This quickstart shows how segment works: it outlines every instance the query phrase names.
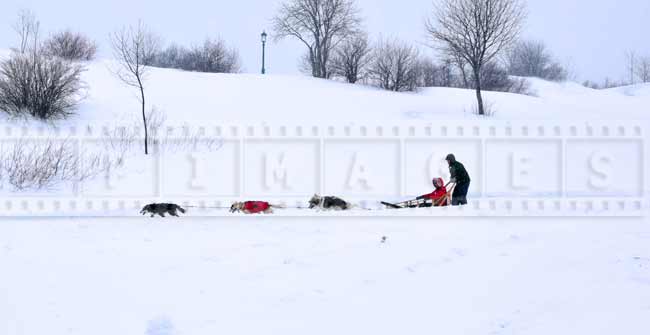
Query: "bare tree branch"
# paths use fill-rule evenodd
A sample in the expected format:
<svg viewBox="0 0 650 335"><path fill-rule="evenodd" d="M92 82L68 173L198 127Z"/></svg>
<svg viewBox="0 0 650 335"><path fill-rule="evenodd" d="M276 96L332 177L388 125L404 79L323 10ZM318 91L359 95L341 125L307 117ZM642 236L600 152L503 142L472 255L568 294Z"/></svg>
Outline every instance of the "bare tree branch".
<svg viewBox="0 0 650 335"><path fill-rule="evenodd" d="M274 38L276 41L287 37L292 37L298 39L307 47L309 63L314 77L323 78L328 78L330 75L328 66L332 52L343 40L359 31L361 20L359 16L359 11L352 0L287 0L281 6L273 21Z"/></svg>
<svg viewBox="0 0 650 335"><path fill-rule="evenodd" d="M124 84L139 89L142 111L142 116L145 134L144 144L145 148L145 154L148 154L148 128L146 114L145 93L144 82L146 79L149 66L159 49L159 39L140 21L136 27L126 27L121 30L111 35L111 40L114 56L117 62L117 67L113 72Z"/></svg>
<svg viewBox="0 0 650 335"><path fill-rule="evenodd" d="M638 60L638 61L636 65L636 69L635 72L637 77L640 81L642 83L646 83L650 82L650 57L643 57Z"/></svg>
<svg viewBox="0 0 650 335"><path fill-rule="evenodd" d="M40 22L36 18L32 11L24 9L19 12L17 22L13 26L14 31L19 35L19 45L16 51L24 55L31 48L35 50L38 46L37 42L39 38Z"/></svg>
<svg viewBox="0 0 650 335"><path fill-rule="evenodd" d="M525 8L520 0L442 0L435 7L433 15L426 23L427 32L438 48L446 52L451 52L465 60L472 69L475 85L478 104L479 114L484 115L484 110L481 89L481 67L493 60L516 40L522 28L522 24L526 16Z"/></svg>
<svg viewBox="0 0 650 335"><path fill-rule="evenodd" d="M410 45L396 40L380 40L375 50L373 60L369 71L371 79L381 88L393 91L414 91L417 87L417 69L419 54L417 49Z"/></svg>
<svg viewBox="0 0 650 335"><path fill-rule="evenodd" d="M367 76L367 68L372 60L372 49L369 43L367 34L361 33L349 38L337 48L331 62L331 68L330 72L334 75L344 77L350 83L356 83L358 80L363 79Z"/></svg>

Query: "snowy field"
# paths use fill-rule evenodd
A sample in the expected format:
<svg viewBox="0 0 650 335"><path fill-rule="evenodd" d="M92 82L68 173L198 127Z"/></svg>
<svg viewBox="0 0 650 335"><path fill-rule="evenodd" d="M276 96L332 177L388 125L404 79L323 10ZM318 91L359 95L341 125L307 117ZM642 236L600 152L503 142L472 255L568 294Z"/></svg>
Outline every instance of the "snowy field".
<svg viewBox="0 0 650 335"><path fill-rule="evenodd" d="M151 219L137 216L137 210L116 210L119 202L180 201L191 199L224 204L248 194L270 194L258 165L233 166L250 155L255 163L271 151L258 139L259 150L242 150L239 139L209 154L204 176L208 187L197 194L184 194L189 183L184 179L160 178L160 171L189 177L184 154L163 156L163 164L154 164L155 158L143 159L138 145L116 179L87 180L80 187L65 185L39 192L16 192L0 187L0 335L60 335L367 334L627 334L650 334L650 237L647 127L650 85L597 91L572 83L553 83L530 79L535 96L487 92L486 99L498 112L487 121L469 113L474 101L474 91L433 87L416 93L390 93L371 88L295 76L219 75L152 69L147 88L148 101L166 116L166 126L235 124L242 127L268 125L362 126L371 122L388 128L404 123L435 127L462 123L544 124L545 135L536 135L537 127L526 138L556 141L540 145L501 138L496 150L470 130L446 142L435 137L437 154L458 153L474 178L469 197L489 209L490 199L549 204L572 197L613 199L609 208L580 218L581 209L554 218L528 217L507 218L509 211L451 217L421 214L343 214L302 216L298 210L281 211L276 215L247 217L223 215L208 218L191 210L184 218ZM301 177L291 194L278 192L276 199L306 200L318 189L357 201L393 200L430 191L430 172L438 173L430 142L423 142L423 150L389 151L380 145L371 148L367 166L382 168L371 172L384 192L370 198L365 194L346 191L343 159L355 157L349 144L333 148L342 155L318 162L313 146L296 145L293 172ZM137 97L112 76L108 60L91 63L83 78L88 85L87 99L79 106L78 115L58 126L140 125ZM509 149L537 154L530 174L522 173L530 187L513 189L507 164ZM35 134L44 124L7 119L0 115L0 140L24 132ZM619 199L640 204L630 212L613 214ZM162 200L153 195L163 186L176 196ZM273 153L291 152L280 142ZM569 127L582 124L578 134L571 136ZM595 136L583 136L582 129L592 129ZM485 146L469 145L463 135ZM109 211L101 207L104 199L112 203ZM68 210L68 200L76 201L76 210ZM564 137L552 137L557 126ZM23 212L23 199L33 207ZM594 146L604 154L594 157Z"/></svg>
<svg viewBox="0 0 650 335"><path fill-rule="evenodd" d="M648 334L650 313L650 227L648 219L528 219L354 218L317 218L237 217L233 218L164 220L110 219L4 219L0 225L0 334L33 334L128 335L219 334Z"/></svg>

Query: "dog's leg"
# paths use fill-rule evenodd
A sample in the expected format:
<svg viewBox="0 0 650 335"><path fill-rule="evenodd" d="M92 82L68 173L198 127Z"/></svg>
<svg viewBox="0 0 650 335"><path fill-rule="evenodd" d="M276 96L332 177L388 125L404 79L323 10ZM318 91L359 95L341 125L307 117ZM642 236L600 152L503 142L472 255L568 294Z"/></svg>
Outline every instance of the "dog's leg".
<svg viewBox="0 0 650 335"><path fill-rule="evenodd" d="M164 218L165 216L163 212L159 212L158 214L162 217Z"/></svg>
<svg viewBox="0 0 650 335"><path fill-rule="evenodd" d="M170 214L171 215L176 217L180 217L179 216L175 210L169 212Z"/></svg>

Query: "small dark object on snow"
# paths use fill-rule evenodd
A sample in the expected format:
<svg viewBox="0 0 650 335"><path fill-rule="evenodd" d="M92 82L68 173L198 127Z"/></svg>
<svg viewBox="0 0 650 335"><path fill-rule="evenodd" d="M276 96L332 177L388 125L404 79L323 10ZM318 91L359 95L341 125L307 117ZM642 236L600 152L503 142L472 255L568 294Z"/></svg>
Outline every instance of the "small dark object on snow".
<svg viewBox="0 0 650 335"><path fill-rule="evenodd" d="M334 196L326 196L322 197L316 194L309 200L309 208L311 209L315 208L326 209L343 210L347 210L352 208L351 204L350 204L342 199Z"/></svg>
<svg viewBox="0 0 650 335"><path fill-rule="evenodd" d="M155 203L144 206L140 213L141 215L150 214L152 218L157 214L162 217L165 217L165 212L173 216L179 217L177 210L184 214L186 210L176 204L163 203L159 204Z"/></svg>
<svg viewBox="0 0 650 335"><path fill-rule="evenodd" d="M386 243L387 241L387 237L385 236L383 236L381 242L382 243Z"/></svg>

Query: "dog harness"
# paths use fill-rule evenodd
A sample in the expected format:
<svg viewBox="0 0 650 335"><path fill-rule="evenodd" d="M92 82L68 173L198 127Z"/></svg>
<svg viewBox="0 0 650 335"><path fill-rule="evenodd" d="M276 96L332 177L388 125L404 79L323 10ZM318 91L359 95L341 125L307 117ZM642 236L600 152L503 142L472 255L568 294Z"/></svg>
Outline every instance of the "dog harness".
<svg viewBox="0 0 650 335"><path fill-rule="evenodd" d="M269 203L268 202L256 201L248 201L244 203L244 210L246 211L254 214L263 212L267 210L271 207Z"/></svg>

